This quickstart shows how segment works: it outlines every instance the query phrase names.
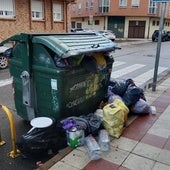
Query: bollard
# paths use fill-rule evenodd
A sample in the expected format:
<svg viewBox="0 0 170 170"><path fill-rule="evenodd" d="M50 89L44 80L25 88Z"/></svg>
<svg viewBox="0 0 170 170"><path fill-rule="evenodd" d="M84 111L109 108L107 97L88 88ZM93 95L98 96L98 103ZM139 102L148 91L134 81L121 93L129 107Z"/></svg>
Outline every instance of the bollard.
<svg viewBox="0 0 170 170"><path fill-rule="evenodd" d="M2 105L0 105L0 107L6 114L9 120L10 124L11 137L12 143L12 149L13 149L9 154L10 157L13 158L14 158L20 155L20 151L17 149L16 144L16 134L14 120L13 116L11 112L6 106Z"/></svg>
<svg viewBox="0 0 170 170"><path fill-rule="evenodd" d="M5 144L5 140L4 142L1 137L1 132L0 134L0 146L1 146Z"/></svg>

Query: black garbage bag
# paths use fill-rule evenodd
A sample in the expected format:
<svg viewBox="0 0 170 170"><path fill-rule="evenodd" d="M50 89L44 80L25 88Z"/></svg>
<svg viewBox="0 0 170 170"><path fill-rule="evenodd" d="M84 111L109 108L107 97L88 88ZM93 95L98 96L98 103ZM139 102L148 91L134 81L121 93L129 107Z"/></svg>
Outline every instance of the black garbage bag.
<svg viewBox="0 0 170 170"><path fill-rule="evenodd" d="M80 117L84 119L88 122L89 132L88 131L87 135L91 134L95 136L98 135L98 131L103 128L102 123L102 121L100 117L93 113L89 113L88 115L81 115Z"/></svg>
<svg viewBox="0 0 170 170"><path fill-rule="evenodd" d="M37 158L46 156L50 154L54 153L54 154L58 152L58 150L62 149L67 146L67 141L65 132L62 128L57 126L57 124L54 124L49 127L45 128L35 128L31 130L25 134L20 137L16 144L21 153L24 158Z"/></svg>
<svg viewBox="0 0 170 170"><path fill-rule="evenodd" d="M123 100L126 105L126 106L131 107L129 106L133 105L141 98L145 100L146 100L144 94L143 89L140 88L135 85L131 84L132 85L129 85L123 96Z"/></svg>
<svg viewBox="0 0 170 170"><path fill-rule="evenodd" d="M98 66L96 61L94 57L90 56L85 56L82 61L81 64L82 67L85 68L86 71L94 73L98 73Z"/></svg>
<svg viewBox="0 0 170 170"><path fill-rule="evenodd" d="M134 83L132 79L128 79L126 80L114 81L110 81L109 85L111 88L112 93L116 94L120 96L123 96L125 92L127 89L127 88L130 84L134 85Z"/></svg>

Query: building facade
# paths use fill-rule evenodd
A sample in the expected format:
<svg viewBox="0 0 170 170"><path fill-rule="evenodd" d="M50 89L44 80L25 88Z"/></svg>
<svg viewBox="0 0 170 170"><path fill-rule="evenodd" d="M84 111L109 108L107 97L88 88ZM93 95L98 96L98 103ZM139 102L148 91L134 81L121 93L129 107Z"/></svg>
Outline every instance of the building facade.
<svg viewBox="0 0 170 170"><path fill-rule="evenodd" d="M153 0L76 0L76 3L70 4L71 18L71 28L87 28L93 30L112 30L116 35L116 37L123 38L151 38L152 34L154 30L159 29L160 18L162 10L162 3L151 2ZM166 3L166 9L164 19L164 29L170 31L170 3Z"/></svg>
<svg viewBox="0 0 170 170"><path fill-rule="evenodd" d="M65 32L70 29L70 18L70 14L67 9L69 3L75 1L73 0L0 0L0 42L10 36L21 32L46 33L56 33Z"/></svg>

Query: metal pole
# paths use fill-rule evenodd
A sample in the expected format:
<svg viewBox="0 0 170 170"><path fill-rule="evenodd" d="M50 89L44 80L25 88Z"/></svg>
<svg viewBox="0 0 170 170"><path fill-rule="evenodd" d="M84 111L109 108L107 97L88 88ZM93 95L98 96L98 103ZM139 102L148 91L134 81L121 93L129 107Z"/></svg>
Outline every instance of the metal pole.
<svg viewBox="0 0 170 170"><path fill-rule="evenodd" d="M166 6L166 2L162 2L161 18L160 20L159 33L157 47L157 49L155 63L154 73L152 87L152 91L156 91L157 75L159 63L160 53L161 47L162 35L162 31L164 22L164 18Z"/></svg>

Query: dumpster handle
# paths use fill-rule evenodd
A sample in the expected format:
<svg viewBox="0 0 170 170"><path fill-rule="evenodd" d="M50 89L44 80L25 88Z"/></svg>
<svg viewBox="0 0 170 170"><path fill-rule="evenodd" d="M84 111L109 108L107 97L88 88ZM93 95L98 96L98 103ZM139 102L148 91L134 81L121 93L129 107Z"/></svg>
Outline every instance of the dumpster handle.
<svg viewBox="0 0 170 170"><path fill-rule="evenodd" d="M90 47L95 48L97 48L101 46L98 44L94 44Z"/></svg>

